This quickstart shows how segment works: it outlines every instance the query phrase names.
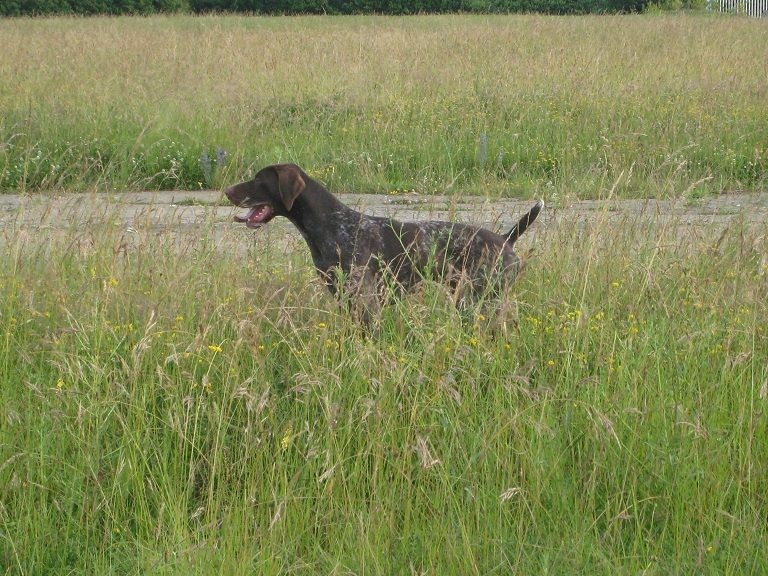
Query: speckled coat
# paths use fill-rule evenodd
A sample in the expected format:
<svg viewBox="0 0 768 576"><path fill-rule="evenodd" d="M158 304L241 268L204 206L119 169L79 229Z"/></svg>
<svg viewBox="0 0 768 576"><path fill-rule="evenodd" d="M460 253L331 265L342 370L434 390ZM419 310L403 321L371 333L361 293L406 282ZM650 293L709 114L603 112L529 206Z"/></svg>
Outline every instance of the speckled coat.
<svg viewBox="0 0 768 576"><path fill-rule="evenodd" d="M497 296L514 280L520 269L520 260L513 250L514 242L536 218L543 207L540 201L506 234L498 234L483 228L457 223L433 221L419 222L403 222L390 218L370 216L349 208L297 166L289 163L263 168L253 179L230 187L225 193L233 204L250 209L246 216L238 216L234 219L255 228L279 215L287 217L297 228L307 242L316 269L332 293L349 299L353 305L358 304L364 321L368 321L388 295L410 290L426 277L446 283L453 291L460 307L482 295Z"/></svg>

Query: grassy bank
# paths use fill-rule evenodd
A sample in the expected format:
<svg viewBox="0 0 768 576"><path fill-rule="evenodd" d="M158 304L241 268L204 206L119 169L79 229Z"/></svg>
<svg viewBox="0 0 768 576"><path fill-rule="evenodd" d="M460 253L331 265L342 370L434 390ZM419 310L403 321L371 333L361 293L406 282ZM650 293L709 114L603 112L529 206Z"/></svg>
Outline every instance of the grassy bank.
<svg viewBox="0 0 768 576"><path fill-rule="evenodd" d="M618 181L617 195L652 196L765 187L768 170L768 111L766 107L768 32L756 19L666 16L589 17L493 16L446 16L402 18L350 17L265 18L221 17L26 19L0 21L0 190L21 191L48 189L136 189L217 187L268 163L294 160L337 190L378 191L413 188L421 192L456 191L487 194L598 197Z"/></svg>
<svg viewBox="0 0 768 576"><path fill-rule="evenodd" d="M7 229L0 254L0 416L0 559L8 574L321 574L507 574L511 573L668 574L673 573L758 574L768 561L768 426L765 418L768 384L766 238L733 222L731 234L703 236L673 222L626 220L618 231L599 221L537 228L533 261L509 297L519 322L506 338L490 336L483 327L462 326L438 286L430 286L387 312L379 339L365 340L316 284L303 251L291 260L261 233L242 257L243 238L220 237L203 221L194 240L139 223L126 232L108 216L92 223L53 221L57 234L37 235L23 229Z"/></svg>

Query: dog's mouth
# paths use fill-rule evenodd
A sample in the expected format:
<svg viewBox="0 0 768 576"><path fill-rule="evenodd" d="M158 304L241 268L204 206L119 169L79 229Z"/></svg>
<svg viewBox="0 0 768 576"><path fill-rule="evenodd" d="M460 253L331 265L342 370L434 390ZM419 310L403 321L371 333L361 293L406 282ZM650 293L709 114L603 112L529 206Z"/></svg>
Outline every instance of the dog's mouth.
<svg viewBox="0 0 768 576"><path fill-rule="evenodd" d="M240 223L244 223L250 228L257 228L265 224L274 216L274 212L272 208L269 204L259 204L249 209L248 213L244 216L234 215L234 221Z"/></svg>

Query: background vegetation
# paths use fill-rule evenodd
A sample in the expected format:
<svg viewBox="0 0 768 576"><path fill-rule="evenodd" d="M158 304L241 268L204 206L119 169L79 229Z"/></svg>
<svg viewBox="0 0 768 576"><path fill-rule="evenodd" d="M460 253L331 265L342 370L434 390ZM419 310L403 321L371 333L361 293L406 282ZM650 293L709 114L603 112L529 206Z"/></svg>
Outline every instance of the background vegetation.
<svg viewBox="0 0 768 576"><path fill-rule="evenodd" d="M27 15L78 14L139 14L146 15L158 13L187 12L243 12L265 14L400 14L468 12L485 13L538 12L561 14L628 12L640 11L648 4L647 0L417 0L279 0L275 1L259 0L1 0L0 5L0 15L12 16Z"/></svg>
<svg viewBox="0 0 768 576"><path fill-rule="evenodd" d="M768 111L766 96L768 30L760 21L734 18L652 16L549 17L535 16L446 16L401 18L360 16L276 18L226 17L19 19L0 21L0 190L12 191L76 189L209 188L240 179L253 169L277 161L295 161L337 190L447 192L549 196L558 195L599 196L615 186L621 196L660 196L680 193L764 188L768 171Z"/></svg>

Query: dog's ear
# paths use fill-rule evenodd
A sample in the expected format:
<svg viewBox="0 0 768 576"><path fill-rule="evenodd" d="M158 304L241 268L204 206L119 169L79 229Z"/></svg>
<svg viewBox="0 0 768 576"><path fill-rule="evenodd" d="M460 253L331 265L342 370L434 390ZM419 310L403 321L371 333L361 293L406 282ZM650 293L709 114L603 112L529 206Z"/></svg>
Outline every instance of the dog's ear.
<svg viewBox="0 0 768 576"><path fill-rule="evenodd" d="M291 165L277 165L273 167L277 175L278 179L279 195L286 210L290 211L296 199L306 187L306 183L296 167Z"/></svg>

